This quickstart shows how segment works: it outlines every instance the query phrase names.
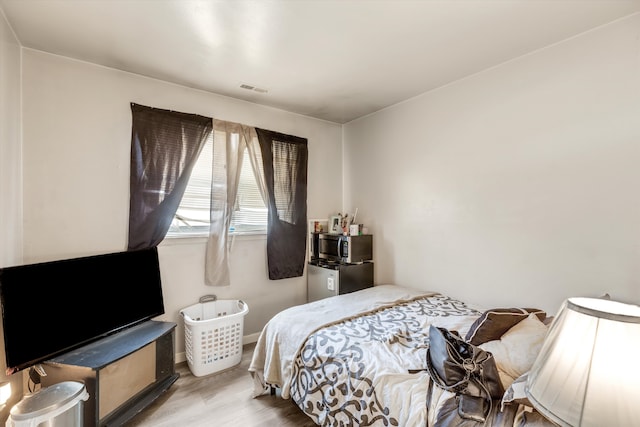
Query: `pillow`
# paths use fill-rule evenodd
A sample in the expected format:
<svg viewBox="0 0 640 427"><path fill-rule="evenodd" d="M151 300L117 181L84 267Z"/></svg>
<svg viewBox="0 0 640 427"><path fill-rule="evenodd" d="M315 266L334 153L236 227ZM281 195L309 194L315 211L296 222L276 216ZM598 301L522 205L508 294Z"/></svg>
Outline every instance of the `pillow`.
<svg viewBox="0 0 640 427"><path fill-rule="evenodd" d="M465 340L474 345L479 345L486 342L498 339L512 327L533 313L541 320L546 319L546 312L540 309L528 308L498 308L486 311L471 325L466 335Z"/></svg>
<svg viewBox="0 0 640 427"><path fill-rule="evenodd" d="M541 348L549 328L537 317L535 313L531 313L527 318L521 321L511 328L498 340L493 340L478 346L486 351L491 352L494 356L501 380L505 389L509 388L514 380L530 370Z"/></svg>

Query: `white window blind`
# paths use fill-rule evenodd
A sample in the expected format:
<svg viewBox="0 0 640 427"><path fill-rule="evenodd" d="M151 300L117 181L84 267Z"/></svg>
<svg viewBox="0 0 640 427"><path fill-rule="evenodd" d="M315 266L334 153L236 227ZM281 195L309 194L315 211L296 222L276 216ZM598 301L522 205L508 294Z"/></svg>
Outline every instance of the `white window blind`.
<svg viewBox="0 0 640 427"><path fill-rule="evenodd" d="M209 226L212 172L212 167L216 175L222 176L226 174L224 159L216 157L212 166L214 138L217 131L215 131L206 143L193 170L184 195L166 237L184 237L207 236L209 231ZM253 234L266 233L267 225L267 209L259 191L247 151L245 149L242 164L237 196L229 232L235 234Z"/></svg>

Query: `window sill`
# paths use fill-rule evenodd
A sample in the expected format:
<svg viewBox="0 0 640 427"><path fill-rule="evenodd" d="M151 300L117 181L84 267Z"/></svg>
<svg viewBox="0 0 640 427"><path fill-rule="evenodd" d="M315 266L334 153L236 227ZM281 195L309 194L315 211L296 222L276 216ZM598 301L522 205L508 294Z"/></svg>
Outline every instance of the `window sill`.
<svg viewBox="0 0 640 427"><path fill-rule="evenodd" d="M167 237L161 242L160 246L167 246L191 244L195 244L206 243L208 239L208 236L198 235L186 235L182 236L171 236ZM229 238L233 240L245 241L258 240L266 240L266 232L246 232L244 233L237 233L229 234Z"/></svg>

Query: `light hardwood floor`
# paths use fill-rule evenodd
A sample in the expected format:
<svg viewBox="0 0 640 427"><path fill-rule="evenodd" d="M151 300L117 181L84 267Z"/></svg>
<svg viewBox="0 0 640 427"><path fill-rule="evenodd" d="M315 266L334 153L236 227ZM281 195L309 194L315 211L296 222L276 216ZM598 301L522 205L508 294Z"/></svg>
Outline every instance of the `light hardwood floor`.
<svg viewBox="0 0 640 427"><path fill-rule="evenodd" d="M206 376L198 377L191 374L186 362L177 365L175 370L181 374L177 381L151 405L138 414L128 423L126 427L198 427L273 426L310 427L316 424L289 400L285 400L280 397L267 395L256 398L251 397L253 385L248 369L255 344L244 345L241 363L233 368Z"/></svg>

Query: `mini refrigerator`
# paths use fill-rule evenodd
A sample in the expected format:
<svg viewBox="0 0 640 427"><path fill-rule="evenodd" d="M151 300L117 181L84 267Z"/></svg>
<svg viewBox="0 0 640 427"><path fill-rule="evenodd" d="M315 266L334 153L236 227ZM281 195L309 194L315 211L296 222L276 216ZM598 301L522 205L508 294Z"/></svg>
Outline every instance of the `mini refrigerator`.
<svg viewBox="0 0 640 427"><path fill-rule="evenodd" d="M307 301L310 302L337 295L344 294L367 288L373 286L373 262L367 262L355 264L331 263L325 263L315 260L308 263L307 282Z"/></svg>

